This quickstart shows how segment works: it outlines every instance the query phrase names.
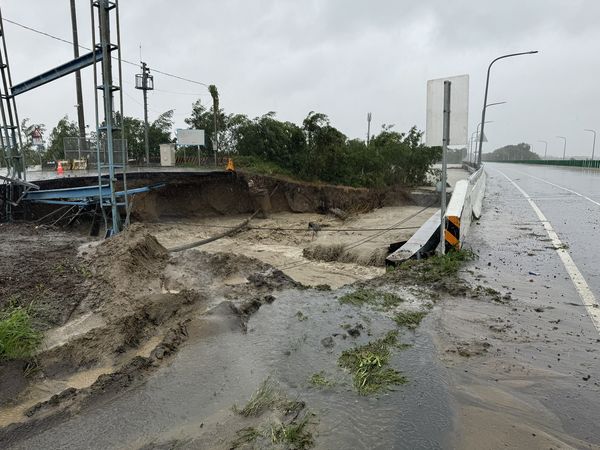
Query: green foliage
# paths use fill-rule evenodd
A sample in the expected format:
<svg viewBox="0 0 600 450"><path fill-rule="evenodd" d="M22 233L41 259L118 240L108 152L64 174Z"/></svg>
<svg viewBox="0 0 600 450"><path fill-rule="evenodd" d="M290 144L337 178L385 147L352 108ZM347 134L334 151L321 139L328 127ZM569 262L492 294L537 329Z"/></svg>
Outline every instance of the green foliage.
<svg viewBox="0 0 600 450"><path fill-rule="evenodd" d="M49 137L49 146L44 159L47 161L54 161L64 159L64 137L75 137L79 136L79 129L77 124L69 119L67 115L65 115L52 130Z"/></svg>
<svg viewBox="0 0 600 450"><path fill-rule="evenodd" d="M373 289L360 288L353 292L346 294L339 298L339 302L343 304L349 304L355 306L361 307L364 305L371 305L379 309L386 311L394 308L405 300L389 292L383 292Z"/></svg>
<svg viewBox="0 0 600 450"><path fill-rule="evenodd" d="M428 314L424 311L403 311L395 314L393 318L397 325L406 327L410 329L414 329L418 327L423 318Z"/></svg>
<svg viewBox="0 0 600 450"><path fill-rule="evenodd" d="M275 406L281 402L282 398L271 378L267 378L259 387L255 393L252 396L246 405L241 410L234 406L234 413L235 412L245 417L261 415L264 411Z"/></svg>
<svg viewBox="0 0 600 450"><path fill-rule="evenodd" d="M35 165L40 164L43 159L43 155L44 151L42 146L38 147L33 144L33 133L38 127L42 135L46 130L45 124L30 123L30 118L26 118L21 121L20 127L22 144L21 150L27 165Z"/></svg>
<svg viewBox="0 0 600 450"><path fill-rule="evenodd" d="M217 111L217 121L219 149L234 157L237 167L271 175L285 175L305 180L368 187L381 187L395 184L416 185L425 183L431 165L441 158L441 148L428 148L421 144L422 133L413 127L406 133L393 132L390 126L386 126L379 135L374 136L368 147L361 139L350 140L332 125L326 114L311 111L300 126L290 122L277 120L274 111L252 119L240 114L228 115L218 108L218 93L216 93L217 107L207 108L198 101L192 105L192 115L184 120L190 127L207 131L206 149L212 154L214 135L213 111Z"/></svg>
<svg viewBox="0 0 600 450"><path fill-rule="evenodd" d="M309 381L314 386L323 388L326 387L330 387L334 385L335 385L335 383L327 378L324 372L322 370L321 372L315 373L312 375Z"/></svg>
<svg viewBox="0 0 600 450"><path fill-rule="evenodd" d="M128 151L128 156L141 162L145 157L145 126L143 120L132 117L125 116L123 120L123 131L115 133L115 138L123 138L127 139ZM157 119L149 124L148 130L149 152L151 158L157 158L160 154L160 144L171 142L171 134L173 123L173 110L169 110L159 115Z"/></svg>
<svg viewBox="0 0 600 450"><path fill-rule="evenodd" d="M442 256L436 255L426 259L418 260L410 260L405 262L392 273L393 276L402 278L406 277L415 278L425 282L436 282L448 277L455 277L464 262L474 259L476 255L470 249L463 249L461 250L452 250Z"/></svg>
<svg viewBox="0 0 600 450"><path fill-rule="evenodd" d="M490 153L484 153L481 158L485 161L500 161L523 160L538 160L540 159L539 155L531 151L531 146L526 143L520 143L516 145L508 145L497 149Z"/></svg>
<svg viewBox="0 0 600 450"><path fill-rule="evenodd" d="M23 359L31 357L36 351L42 341L42 334L33 328L31 319L29 309L24 307L11 307L0 313L0 360L7 359Z"/></svg>
<svg viewBox="0 0 600 450"><path fill-rule="evenodd" d="M408 381L401 373L387 366L391 357L390 348L397 345L397 332L389 332L386 336L378 340L373 341L365 345L344 351L338 360L340 366L347 369L352 373L354 386L361 395L366 395L382 391L389 388L389 386L403 384Z"/></svg>
<svg viewBox="0 0 600 450"><path fill-rule="evenodd" d="M301 450L311 448L314 444L313 436L306 428L309 423L310 415L308 412L301 419L293 421L287 424L281 423L271 425L271 442L274 444L285 444L287 448Z"/></svg>

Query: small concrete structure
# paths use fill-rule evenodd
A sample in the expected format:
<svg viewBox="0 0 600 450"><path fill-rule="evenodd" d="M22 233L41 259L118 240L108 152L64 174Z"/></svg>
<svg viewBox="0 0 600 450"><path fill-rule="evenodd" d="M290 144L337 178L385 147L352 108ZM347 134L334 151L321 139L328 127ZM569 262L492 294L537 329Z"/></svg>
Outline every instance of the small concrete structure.
<svg viewBox="0 0 600 450"><path fill-rule="evenodd" d="M161 166L175 166L176 162L176 148L175 144L160 144L160 156Z"/></svg>

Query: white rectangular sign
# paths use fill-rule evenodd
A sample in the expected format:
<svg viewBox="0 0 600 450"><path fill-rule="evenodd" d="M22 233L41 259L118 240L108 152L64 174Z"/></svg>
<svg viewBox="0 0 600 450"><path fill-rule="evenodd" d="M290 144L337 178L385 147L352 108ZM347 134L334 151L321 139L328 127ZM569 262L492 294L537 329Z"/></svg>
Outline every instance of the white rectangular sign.
<svg viewBox="0 0 600 450"><path fill-rule="evenodd" d="M199 145L204 146L205 144L205 131L196 129L177 129L177 145L182 146L191 145L195 146Z"/></svg>
<svg viewBox="0 0 600 450"><path fill-rule="evenodd" d="M451 81L450 131L450 140L449 145L466 145L468 141L468 111L469 89L469 75L461 75L431 80L427 81L427 106L426 129L426 146L442 146L443 132L444 83L444 81Z"/></svg>

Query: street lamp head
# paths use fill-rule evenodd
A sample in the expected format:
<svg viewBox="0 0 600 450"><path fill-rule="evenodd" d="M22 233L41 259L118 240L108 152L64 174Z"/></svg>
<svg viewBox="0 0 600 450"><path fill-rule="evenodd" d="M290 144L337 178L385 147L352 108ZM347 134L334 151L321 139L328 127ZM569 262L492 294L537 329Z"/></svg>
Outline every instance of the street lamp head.
<svg viewBox="0 0 600 450"><path fill-rule="evenodd" d="M536 50L534 51L529 51L528 54L536 54L540 52Z"/></svg>

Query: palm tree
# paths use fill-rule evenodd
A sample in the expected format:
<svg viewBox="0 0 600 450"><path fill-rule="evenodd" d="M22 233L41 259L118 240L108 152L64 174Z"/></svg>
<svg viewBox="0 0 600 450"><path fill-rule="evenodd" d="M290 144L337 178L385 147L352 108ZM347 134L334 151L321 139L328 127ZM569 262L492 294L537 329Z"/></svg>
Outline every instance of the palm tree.
<svg viewBox="0 0 600 450"><path fill-rule="evenodd" d="M215 166L217 163L218 142L217 125L217 118L219 110L219 96L217 88L215 85L209 85L208 90L213 100L213 111L214 131L213 146L215 161Z"/></svg>

